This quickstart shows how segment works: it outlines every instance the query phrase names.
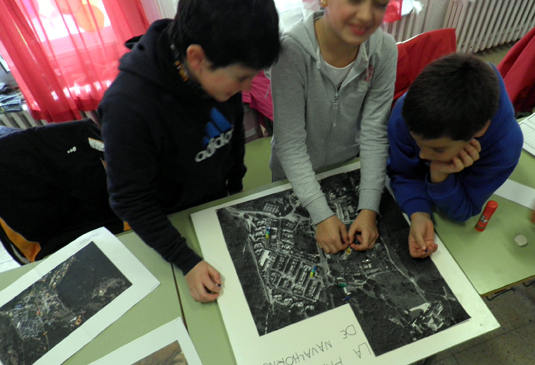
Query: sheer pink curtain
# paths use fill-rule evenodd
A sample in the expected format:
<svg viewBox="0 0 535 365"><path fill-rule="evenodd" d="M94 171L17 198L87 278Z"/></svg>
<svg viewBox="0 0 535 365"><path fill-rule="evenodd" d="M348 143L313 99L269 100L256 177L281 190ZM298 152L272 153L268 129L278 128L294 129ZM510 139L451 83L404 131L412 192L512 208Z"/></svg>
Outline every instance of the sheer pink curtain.
<svg viewBox="0 0 535 365"><path fill-rule="evenodd" d="M139 0L0 0L0 52L6 60L25 98L32 115L36 119L44 119L50 122L58 122L81 119L80 111L87 111L96 109L105 91L118 73L118 60L127 50L123 44L129 38L143 34L149 26Z"/></svg>

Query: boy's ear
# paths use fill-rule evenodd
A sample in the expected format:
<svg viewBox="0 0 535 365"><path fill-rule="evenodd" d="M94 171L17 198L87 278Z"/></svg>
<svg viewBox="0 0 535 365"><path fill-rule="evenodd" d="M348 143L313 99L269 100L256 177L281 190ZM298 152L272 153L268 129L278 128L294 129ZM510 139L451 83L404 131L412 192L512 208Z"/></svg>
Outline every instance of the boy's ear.
<svg viewBox="0 0 535 365"><path fill-rule="evenodd" d="M199 71L207 60L206 55L202 47L196 44L192 44L187 48L186 53L186 58L189 69L195 72Z"/></svg>
<svg viewBox="0 0 535 365"><path fill-rule="evenodd" d="M491 120L487 121L483 128L478 132L474 136L474 138L478 138L484 135L490 125Z"/></svg>

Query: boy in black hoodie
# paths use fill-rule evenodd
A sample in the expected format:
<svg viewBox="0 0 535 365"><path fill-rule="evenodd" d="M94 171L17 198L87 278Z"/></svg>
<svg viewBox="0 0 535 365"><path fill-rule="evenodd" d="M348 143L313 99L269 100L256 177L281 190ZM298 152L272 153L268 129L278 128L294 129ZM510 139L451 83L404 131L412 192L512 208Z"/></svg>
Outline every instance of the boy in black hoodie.
<svg viewBox="0 0 535 365"><path fill-rule="evenodd" d="M164 19L154 22L145 34L121 60L119 75L107 91L99 107L105 150L111 208L149 245L184 272L192 296L196 301L207 302L217 299L221 284L219 273L190 249L184 239L167 218L169 214L241 191L242 179L245 174L243 115L241 91L250 89L252 78L262 69L270 66L276 59L280 51L277 11L272 0L180 0L175 20Z"/></svg>

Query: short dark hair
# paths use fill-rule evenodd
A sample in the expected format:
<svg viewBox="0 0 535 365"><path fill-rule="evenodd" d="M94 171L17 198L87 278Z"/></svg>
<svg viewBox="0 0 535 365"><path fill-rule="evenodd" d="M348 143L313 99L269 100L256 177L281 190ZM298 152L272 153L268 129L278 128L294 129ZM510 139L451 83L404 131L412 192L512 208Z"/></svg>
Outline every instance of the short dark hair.
<svg viewBox="0 0 535 365"><path fill-rule="evenodd" d="M474 137L496 113L499 107L500 89L498 78L493 68L487 63L473 55L452 54L441 58L429 64L420 74L410 86L406 96L402 110L402 114L410 131L428 140L446 137L458 141L462 140L468 141Z"/></svg>
<svg viewBox="0 0 535 365"><path fill-rule="evenodd" d="M187 48L193 44L201 45L213 68L225 67L235 63L253 69L263 69L272 65L277 59L281 49L279 29L279 17L273 0L180 0L178 6L176 15L170 30L171 38L180 54L185 57Z"/></svg>

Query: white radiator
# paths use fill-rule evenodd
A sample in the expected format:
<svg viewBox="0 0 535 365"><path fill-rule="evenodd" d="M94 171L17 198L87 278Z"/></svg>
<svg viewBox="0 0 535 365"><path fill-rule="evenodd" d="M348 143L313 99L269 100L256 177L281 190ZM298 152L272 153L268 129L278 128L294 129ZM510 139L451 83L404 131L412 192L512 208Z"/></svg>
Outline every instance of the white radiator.
<svg viewBox="0 0 535 365"><path fill-rule="evenodd" d="M23 110L19 112L0 113L0 125L12 128L25 129L29 128L44 125L48 122L41 120L37 120L33 119L25 104L23 104Z"/></svg>
<svg viewBox="0 0 535 365"><path fill-rule="evenodd" d="M463 53L473 53L518 40L524 36L529 30L535 26L535 0L450 0L443 28L455 28L457 39L457 51Z"/></svg>
<svg viewBox="0 0 535 365"><path fill-rule="evenodd" d="M420 0L418 1L413 1L414 7L410 13L404 16L398 21L390 23L383 23L381 27L385 32L391 34L398 43L405 41L423 32L426 14L428 6L429 0Z"/></svg>
<svg viewBox="0 0 535 365"><path fill-rule="evenodd" d="M19 112L0 113L0 126L4 126L12 128L25 129L45 125L49 123L45 120L37 120L33 119L25 104L23 104L23 110ZM98 124L100 120L96 111L80 111L82 118L90 118Z"/></svg>

